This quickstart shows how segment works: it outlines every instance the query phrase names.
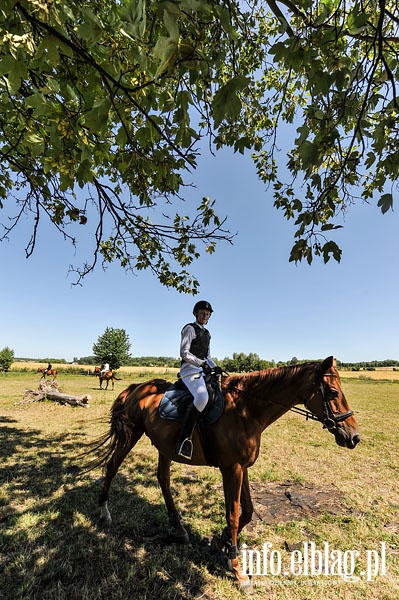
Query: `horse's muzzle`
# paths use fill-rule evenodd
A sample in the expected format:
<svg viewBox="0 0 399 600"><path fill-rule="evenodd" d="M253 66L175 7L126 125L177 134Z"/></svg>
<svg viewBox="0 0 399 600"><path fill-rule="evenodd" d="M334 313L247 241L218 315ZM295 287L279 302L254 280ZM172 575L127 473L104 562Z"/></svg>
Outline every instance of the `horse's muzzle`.
<svg viewBox="0 0 399 600"><path fill-rule="evenodd" d="M340 427L329 430L334 434L337 445L350 449L354 449L361 440L360 436L357 432L353 434L349 431Z"/></svg>

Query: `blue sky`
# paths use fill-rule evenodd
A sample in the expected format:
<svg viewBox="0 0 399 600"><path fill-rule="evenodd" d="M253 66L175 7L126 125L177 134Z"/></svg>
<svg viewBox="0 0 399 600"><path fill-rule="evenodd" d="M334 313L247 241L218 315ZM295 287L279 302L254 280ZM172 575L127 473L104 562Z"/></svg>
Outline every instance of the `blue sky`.
<svg viewBox="0 0 399 600"><path fill-rule="evenodd" d="M34 255L27 261L24 252L29 224L22 224L9 241L0 244L3 279L1 296L2 322L0 333L0 349L7 346L13 349L16 357L71 359L92 354L92 347L106 327L123 328L130 337L132 356L178 356L181 327L192 319L192 307L198 299L208 299L215 309L209 325L212 336L212 355L221 359L236 352L255 353L267 360L314 359L335 355L342 362L399 359L399 339L397 321L399 285L396 269L399 254L398 211L383 215L375 206L360 204L348 210L343 229L336 231L334 237L343 250L342 263L314 261L313 265L288 263L294 228L273 205L272 193L257 179L251 159L225 151L215 156L204 156L192 178L198 188L189 190L189 197L196 207L204 195L216 199L219 217L227 216L230 232L238 232L233 245L221 244L213 256L205 256L193 265L192 270L202 283L198 297L187 296L161 286L150 273L127 274L116 265L111 265L105 272L100 268L86 278L82 287L72 285L73 277L68 274L69 264L82 265L89 240L82 239L77 252L48 226L43 229Z"/></svg>

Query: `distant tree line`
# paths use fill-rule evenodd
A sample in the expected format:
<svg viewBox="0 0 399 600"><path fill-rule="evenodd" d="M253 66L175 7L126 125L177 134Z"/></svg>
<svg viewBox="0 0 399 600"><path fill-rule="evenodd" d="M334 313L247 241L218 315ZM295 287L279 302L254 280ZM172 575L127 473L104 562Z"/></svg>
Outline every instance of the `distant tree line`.
<svg viewBox="0 0 399 600"><path fill-rule="evenodd" d="M33 362L48 363L55 364L53 363L62 364L69 364L67 363L70 362L63 358L45 357L38 358L32 357L24 358L26 357L17 357L13 359L16 362Z"/></svg>
<svg viewBox="0 0 399 600"><path fill-rule="evenodd" d="M141 357L129 357L123 362L123 366L131 366L150 367L155 366L166 367L174 367L178 368L180 365L180 359L173 357L166 357L145 356ZM86 365L98 365L100 361L94 356L86 356L88 357L75 358L75 362L79 364Z"/></svg>
<svg viewBox="0 0 399 600"><path fill-rule="evenodd" d="M278 361L261 359L256 353L251 353L247 355L243 353L233 353L232 357L226 357L220 360L215 357L214 361L227 372L237 373L254 371L288 365L293 365L320 359L301 359L293 358L287 361ZM120 366L160 367L179 368L180 364L180 358L161 356L143 356L141 357L132 357L122 362ZM337 360L337 366L341 369L346 369L354 371L367 370L372 370L385 367L392 368L399 368L399 360L387 359L382 361L344 362ZM15 358L10 362L50 362L53 364L66 364L69 362L64 359L54 358ZM94 355L79 357L75 357L73 362L80 365L98 365L99 361ZM6 349L5 358L8 364L10 357L10 352ZM0 366L6 369L1 362L2 356L0 352Z"/></svg>
<svg viewBox="0 0 399 600"><path fill-rule="evenodd" d="M372 370L387 367L392 368L399 367L399 361L392 359L385 359L387 360L379 361L376 360L372 361L359 362L349 363L341 362L337 359L337 366L340 368L347 369L355 371L364 370Z"/></svg>
<svg viewBox="0 0 399 600"><path fill-rule="evenodd" d="M320 359L299 359L294 357L287 361L279 361L262 359L255 353L251 353L247 355L244 353L233 353L232 357L226 357L222 359L214 358L215 362L227 372L236 373L247 372L271 368L288 365L293 365ZM170 367L179 368L180 364L180 358L161 356L143 356L139 357L130 357L122 366L157 367ZM399 360L389 359L381 361L345 362L337 360L337 366L341 369L346 369L355 371L364 370L371 370L386 367L392 368L399 367ZM74 360L79 364L92 365L96 364L96 357L89 356Z"/></svg>

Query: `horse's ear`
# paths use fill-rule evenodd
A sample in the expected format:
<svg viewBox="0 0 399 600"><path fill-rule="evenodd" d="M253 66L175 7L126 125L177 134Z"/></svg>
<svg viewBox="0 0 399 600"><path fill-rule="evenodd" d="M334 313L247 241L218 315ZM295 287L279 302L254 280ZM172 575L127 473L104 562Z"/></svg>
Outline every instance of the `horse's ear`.
<svg viewBox="0 0 399 600"><path fill-rule="evenodd" d="M331 356L327 358L321 363L320 368L321 373L323 373L327 372L330 368L334 367L335 369L336 365L336 359L332 356Z"/></svg>

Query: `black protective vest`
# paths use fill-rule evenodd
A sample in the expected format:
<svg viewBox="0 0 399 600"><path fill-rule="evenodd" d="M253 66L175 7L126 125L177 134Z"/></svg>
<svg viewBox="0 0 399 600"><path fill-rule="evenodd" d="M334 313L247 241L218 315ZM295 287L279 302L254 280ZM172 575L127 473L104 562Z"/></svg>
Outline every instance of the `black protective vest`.
<svg viewBox="0 0 399 600"><path fill-rule="evenodd" d="M204 360L208 354L210 344L211 336L208 330L202 328L196 323L191 323L195 330L196 336L192 341L190 348L190 352L197 357L202 360Z"/></svg>

